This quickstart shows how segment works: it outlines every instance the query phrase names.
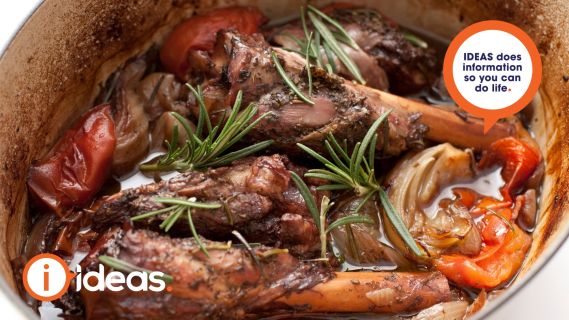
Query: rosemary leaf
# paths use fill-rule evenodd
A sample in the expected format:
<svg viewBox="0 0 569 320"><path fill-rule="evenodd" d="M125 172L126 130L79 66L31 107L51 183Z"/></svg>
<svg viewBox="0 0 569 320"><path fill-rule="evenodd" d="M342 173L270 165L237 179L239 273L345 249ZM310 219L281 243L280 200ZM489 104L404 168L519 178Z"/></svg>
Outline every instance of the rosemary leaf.
<svg viewBox="0 0 569 320"><path fill-rule="evenodd" d="M354 211L355 213L359 213L359 212L364 205L375 195L375 192L369 192L360 202L357 207L356 207Z"/></svg>
<svg viewBox="0 0 569 320"><path fill-rule="evenodd" d="M321 58L319 53L320 43L320 37L317 32L314 36L314 44L308 41L307 40L306 51L311 51L311 55L315 58L318 68L322 66ZM300 8L300 16L303 29L306 39L310 39L310 34L306 22L306 14L305 9L302 5Z"/></svg>
<svg viewBox="0 0 569 320"><path fill-rule="evenodd" d="M111 257L106 255L102 255L97 258L100 262L109 267L119 271L128 272L138 271L146 273L157 272L161 271L153 271L146 269L142 268L117 258ZM162 272L163 274L160 278L167 283L173 283L173 278L172 276Z"/></svg>
<svg viewBox="0 0 569 320"><path fill-rule="evenodd" d="M312 46L313 50L313 52L316 56L317 66L321 68L323 65L323 63L320 52L321 44L321 36L319 32L316 32L315 34L314 41L314 45Z"/></svg>
<svg viewBox="0 0 569 320"><path fill-rule="evenodd" d="M153 211L148 212L143 214L138 215L131 218L131 221L136 221L145 219L151 217L167 212L171 211L175 209L175 207L167 207L165 208Z"/></svg>
<svg viewBox="0 0 569 320"><path fill-rule="evenodd" d="M177 206L177 208L164 220L160 226L160 228L164 229L164 231L168 232L179 218L185 209L181 206Z"/></svg>
<svg viewBox="0 0 569 320"><path fill-rule="evenodd" d="M319 211L313 196L310 190L303 180L294 172L290 171L291 176L303 198L308 209L319 231L323 228L320 224Z"/></svg>
<svg viewBox="0 0 569 320"><path fill-rule="evenodd" d="M328 65L330 66L330 70L329 73L336 73L337 71L337 67L334 60L334 55L330 47L327 43L328 42L324 42L323 45L324 51L326 55L327 61L327 67Z"/></svg>
<svg viewBox="0 0 569 320"><path fill-rule="evenodd" d="M344 160L349 162L350 161L350 157L348 155L347 151L347 147L342 147L338 142L335 137L332 133L328 133L326 140L333 148ZM345 143L343 144L347 145L346 141L344 141ZM347 166L346 169L347 171Z"/></svg>
<svg viewBox="0 0 569 320"><path fill-rule="evenodd" d="M378 134L374 134L370 143L370 147L371 146L369 149L368 156L369 169L370 171L374 171L375 163L375 152L377 144Z"/></svg>
<svg viewBox="0 0 569 320"><path fill-rule="evenodd" d="M305 51L307 47L306 43L305 43L300 39L296 36L288 32L284 32L280 34L294 41L300 49L300 50L295 51L298 52ZM307 35L306 38L308 38Z"/></svg>
<svg viewBox="0 0 569 320"><path fill-rule="evenodd" d="M329 224L328 228L326 229L326 233L328 233L333 230L341 226L343 226L348 224L359 223L372 224L375 222L369 216L365 215L357 215L353 214L355 215L351 215L340 218L336 220Z"/></svg>
<svg viewBox="0 0 569 320"><path fill-rule="evenodd" d="M364 158L367 148L375 149L377 147L374 145L370 145L371 141L372 141L374 136L377 136L377 130L379 127L385 120L392 110L388 110L382 114L379 118L375 120L368 130L362 141L355 160L355 167L360 167L361 163ZM372 161L370 158L370 162Z"/></svg>
<svg viewBox="0 0 569 320"><path fill-rule="evenodd" d="M313 88L312 77L311 65L310 60L310 52L312 45L312 41L313 33L311 32L308 37L305 53L306 66L308 81L308 96L311 97L312 95Z"/></svg>
<svg viewBox="0 0 569 320"><path fill-rule="evenodd" d="M192 217L191 207L187 207L186 210L189 227L191 231L193 237L198 245L205 255L209 258L209 253L207 249L202 242L200 237L195 228Z"/></svg>
<svg viewBox="0 0 569 320"><path fill-rule="evenodd" d="M317 187L316 189L319 191L329 191L344 190L351 189L351 187L343 184L329 184L325 185L322 185ZM309 177L306 175L305 175L305 176Z"/></svg>
<svg viewBox="0 0 569 320"><path fill-rule="evenodd" d="M324 40L330 47L330 48L338 58L345 66L359 83L364 84L366 83L362 76L357 66L354 62L346 53L342 48L326 25L316 16L312 12L308 12L308 15L312 23Z"/></svg>
<svg viewBox="0 0 569 320"><path fill-rule="evenodd" d="M218 203L202 203L194 201L189 200L185 200L177 198L156 197L152 200L159 203L161 203L175 205L180 205L193 208L210 209L214 209L221 208L222 205ZM192 198L190 199L194 199L196 198Z"/></svg>
<svg viewBox="0 0 569 320"><path fill-rule="evenodd" d="M300 90L288 76L279 61L279 60L274 51L271 54L273 62L274 63L277 70L283 80L296 95L303 101L311 105L314 105L314 102L304 95Z"/></svg>
<svg viewBox="0 0 569 320"><path fill-rule="evenodd" d="M350 159L349 169L350 169L349 173L353 178L354 180L358 181L358 175L361 167L360 166L356 166L356 160L357 160L360 148L361 148L362 142L357 142L353 150L352 155Z"/></svg>
<svg viewBox="0 0 569 320"><path fill-rule="evenodd" d="M212 126L206 109L202 91L199 85L195 88L190 84L186 82L186 85L190 90L196 99L198 103L199 109L198 123L196 129L196 133L199 137L202 133L204 122L208 128L208 132L212 130Z"/></svg>
<svg viewBox="0 0 569 320"><path fill-rule="evenodd" d="M323 164L325 165L328 164L333 165L333 163L319 154L315 151L308 147L300 143L297 143L297 146L319 161Z"/></svg>
<svg viewBox="0 0 569 320"><path fill-rule="evenodd" d="M215 161L211 162L210 165L214 167L227 165L234 161L245 157L255 153L264 149L271 145L273 142L273 140L268 140L266 141L260 142L242 149L229 153L219 158Z"/></svg>
<svg viewBox="0 0 569 320"><path fill-rule="evenodd" d="M329 23L336 28L337 32L342 36L341 38L346 41L349 42L348 45L355 49L359 49L359 46L357 44L351 37L343 27L343 26L333 19L318 9L313 6L309 5L308 4L308 8L309 12L314 12L327 22Z"/></svg>
<svg viewBox="0 0 569 320"><path fill-rule="evenodd" d="M345 171L349 170L348 168L342 160L338 155L336 151L332 146L330 142L331 141L326 140L324 143L327 150L332 159L337 166Z"/></svg>
<svg viewBox="0 0 569 320"><path fill-rule="evenodd" d="M408 230L400 216L396 211L389 199L385 191L381 188L377 191L379 191L380 201L388 218L396 231L406 245L411 251L415 255L418 257L426 256L424 252L417 244Z"/></svg>
<svg viewBox="0 0 569 320"><path fill-rule="evenodd" d="M404 32L403 35L404 38L413 45L420 48L425 49L429 48L428 47L428 43L415 35L409 32Z"/></svg>
<svg viewBox="0 0 569 320"><path fill-rule="evenodd" d="M307 174L306 172L305 177L315 178L320 179L329 180L330 182L334 182L338 184L342 184L347 186L349 188L353 187L352 186L351 181L346 179L345 177L325 170L317 171L321 169L311 169Z"/></svg>

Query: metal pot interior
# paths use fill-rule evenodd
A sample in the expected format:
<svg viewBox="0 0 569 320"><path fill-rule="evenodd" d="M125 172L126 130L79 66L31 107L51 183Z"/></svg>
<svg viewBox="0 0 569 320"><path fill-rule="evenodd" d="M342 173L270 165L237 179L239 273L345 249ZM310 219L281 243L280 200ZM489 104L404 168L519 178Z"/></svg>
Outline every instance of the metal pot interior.
<svg viewBox="0 0 569 320"><path fill-rule="evenodd" d="M30 226L28 217L25 181L28 168L32 160L40 158L53 145L57 138L93 101L104 81L121 63L159 43L177 23L195 13L218 7L238 4L258 6L270 18L278 20L294 15L302 1L217 1L213 0L195 1L162 0L150 1L134 1L91 0L76 2L46 0L33 14L18 33L0 59L0 147L0 271L3 287L15 288L16 281L9 262L21 251ZM476 21L494 19L509 21L524 29L534 40L541 54L543 65L543 78L539 92L534 100L532 129L546 159L546 175L543 186L538 226L533 234L534 241L528 257L512 287L477 315L482 318L490 311L509 297L540 268L559 246L569 232L569 210L567 201L569 182L569 158L562 156L569 153L569 144L565 138L569 133L569 85L567 81L568 68L564 61L569 61L569 18L564 13L569 12L569 3L562 1L536 2L529 0L484 1L464 0L438 1L434 0L368 1L352 1L376 8L402 25L448 40L465 26ZM26 308L11 291L11 300ZM324 4L330 1L312 1L317 4Z"/></svg>

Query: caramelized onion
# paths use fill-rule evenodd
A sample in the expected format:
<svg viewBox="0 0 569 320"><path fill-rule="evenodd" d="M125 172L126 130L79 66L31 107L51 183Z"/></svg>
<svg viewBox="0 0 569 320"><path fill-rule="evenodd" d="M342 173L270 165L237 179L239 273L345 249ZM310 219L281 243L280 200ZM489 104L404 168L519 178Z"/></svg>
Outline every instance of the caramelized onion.
<svg viewBox="0 0 569 320"><path fill-rule="evenodd" d="M471 152L460 150L447 143L432 147L403 159L388 176L389 189L388 194L394 206L402 216L404 222L413 236L431 256L453 252L470 255L478 254L481 247L481 238L468 209L446 199L440 201L435 212L425 212L424 208L430 205L437 197L442 188L452 184L472 180L475 174ZM406 253L407 249L394 231L389 221L385 221L387 235L399 249Z"/></svg>
<svg viewBox="0 0 569 320"><path fill-rule="evenodd" d="M338 227L331 231L333 241L337 248L343 255L348 263L359 266L377 266L389 268L399 267L408 268L412 267L409 261L387 244L382 241L382 233L379 226L380 219L379 214L380 210L377 203L374 199L370 199L359 211L358 214L367 215L375 221L373 225L356 223L345 226ZM332 215L332 220L336 220L342 217L355 214L355 210L363 199L356 197L350 197L340 201Z"/></svg>
<svg viewBox="0 0 569 320"><path fill-rule="evenodd" d="M115 99L115 113L114 117L115 121L117 141L116 148L113 157L113 172L118 175L124 174L130 171L147 154L149 143L148 119L144 111L144 101L133 89L140 81L146 69L146 64L143 59L139 59L126 66L124 70L120 76Z"/></svg>
<svg viewBox="0 0 569 320"><path fill-rule="evenodd" d="M181 82L177 81L173 74L156 72L150 74L144 78L136 88L136 92L146 101L144 108L150 119L154 120L160 116L163 112L170 111L174 111L184 116L189 116L189 110L186 105L189 91Z"/></svg>

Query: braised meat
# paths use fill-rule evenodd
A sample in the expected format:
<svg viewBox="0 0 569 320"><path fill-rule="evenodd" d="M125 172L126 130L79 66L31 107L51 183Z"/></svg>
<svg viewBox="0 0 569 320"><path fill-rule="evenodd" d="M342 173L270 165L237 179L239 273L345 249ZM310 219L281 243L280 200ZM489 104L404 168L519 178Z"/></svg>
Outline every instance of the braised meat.
<svg viewBox="0 0 569 320"><path fill-rule="evenodd" d="M175 239L145 230L125 231L114 229L102 237L88 257L81 264L87 270L98 268L100 255L107 255L147 270L161 271L173 277L174 281L167 285L171 288L161 292L124 290L119 292L105 291L82 291L87 319L240 319L266 308L275 300L287 294L310 288L333 277L332 273L319 262L302 262L285 252L271 254L271 248L260 246L255 247L250 251L242 247L223 248L224 244L203 240L209 252L209 258L202 252L193 239Z"/></svg>
<svg viewBox="0 0 569 320"><path fill-rule="evenodd" d="M187 199L194 198L199 202L218 203L223 205L218 209L193 209L192 216L198 233L209 239L222 240L232 239L231 231L238 229L249 241L289 248L293 254L310 256L313 251L318 249L318 231L305 205L302 197L291 180L289 170L295 170L301 174L305 169L292 165L285 155L273 155L245 159L235 162L232 166L213 169L203 172L186 172L168 180L123 191L104 200L92 215L94 229L101 230L111 225L127 221L132 217L143 213L164 208L165 204L154 201L154 197L162 197ZM170 232L176 235L190 235L186 219L180 219ZM136 222L140 225L155 227L165 219L166 213ZM315 195L323 195L315 191L316 186L312 185Z"/></svg>
<svg viewBox="0 0 569 320"><path fill-rule="evenodd" d="M323 9L329 16L339 22L359 47L358 50L342 43L343 50L349 55L359 68L368 86L383 90L388 90L397 94L410 94L427 87L437 78L434 51L419 47L415 45L407 39L404 31L400 30L396 24L373 9L338 5L333 5ZM305 36L300 20L296 20L288 24L271 29L267 34L268 38L271 43L284 48L295 50L299 50L298 43L294 40L299 39L304 40ZM342 68L336 72L343 77L351 79L351 75L340 62L334 63ZM311 31L313 27L308 20L308 27ZM323 51L322 57L326 57ZM389 80L385 79L385 73Z"/></svg>
<svg viewBox="0 0 569 320"><path fill-rule="evenodd" d="M259 140L269 136L275 140L274 147L292 153L299 153L296 142L301 142L316 149L323 150L323 140L328 133L334 133L338 139L347 139L349 143L354 143L363 137L369 125L382 114L389 110L383 106L382 101L369 99L363 88L337 76L329 74L320 68L312 67L314 92L311 98L316 104L310 105L298 100L295 95L276 70L271 58L271 51L275 52L288 75L302 90L307 90L306 63L303 57L285 50L270 47L260 35L244 36L232 31L223 31L218 34L218 42L212 55L213 62L219 71L218 80L212 79L204 83L204 92L210 87L224 85L227 89L227 99L214 106L210 106L210 111L221 110L232 101L239 90L243 91L243 103L256 102L259 109L259 115L268 112L272 113L258 124L249 136L250 139ZM428 130L419 120L420 116L402 109L392 111L388 119L388 128L380 128L379 149L387 155L397 155L402 151L422 144L423 134ZM390 143L384 144L382 139L388 139ZM203 72L212 72L209 68Z"/></svg>

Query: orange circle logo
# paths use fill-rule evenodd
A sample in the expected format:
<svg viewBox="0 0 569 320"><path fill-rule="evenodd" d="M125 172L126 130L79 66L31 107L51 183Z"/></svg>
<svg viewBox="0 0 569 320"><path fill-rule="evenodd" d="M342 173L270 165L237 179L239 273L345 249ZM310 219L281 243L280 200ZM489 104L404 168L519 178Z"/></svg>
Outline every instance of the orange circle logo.
<svg viewBox="0 0 569 320"><path fill-rule="evenodd" d="M67 291L71 280L76 274L71 273L68 266L63 259L53 254L45 253L34 256L34 257L26 263L23 273L23 285L28 294L37 300L46 302L58 299Z"/></svg>
<svg viewBox="0 0 569 320"><path fill-rule="evenodd" d="M484 130L486 133L498 119L510 116L521 110L531 102L540 85L542 73L542 65L538 50L531 38L522 30L516 26L502 21L491 20L476 23L464 29L451 42L446 53L443 66L443 77L449 93L459 106L468 112L485 120Z"/></svg>

